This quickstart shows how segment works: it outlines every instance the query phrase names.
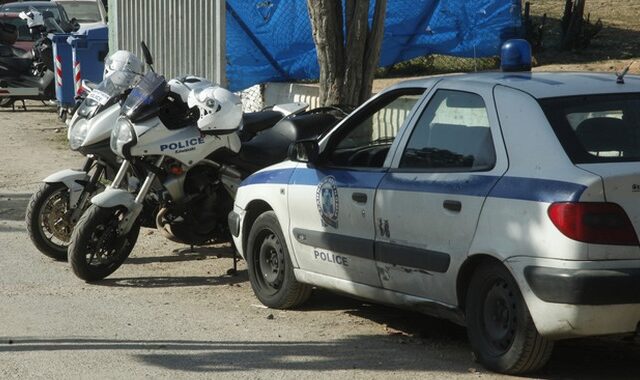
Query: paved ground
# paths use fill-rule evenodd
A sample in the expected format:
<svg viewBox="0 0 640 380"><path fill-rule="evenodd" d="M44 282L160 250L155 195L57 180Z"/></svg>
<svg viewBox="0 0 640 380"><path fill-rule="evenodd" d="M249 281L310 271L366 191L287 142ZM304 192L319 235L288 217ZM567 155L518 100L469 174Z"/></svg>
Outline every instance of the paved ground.
<svg viewBox="0 0 640 380"><path fill-rule="evenodd" d="M227 378L402 378L498 378L472 361L464 329L452 324L413 313L364 303L317 290L303 310L279 311L266 309L254 298L243 265L238 276L230 277L225 274L231 263L228 248L201 248L194 252L169 242L150 230L143 230L139 243L125 265L102 283L89 285L75 278L66 263L54 262L39 254L28 239L23 219L28 198L42 177L61 168L81 166L82 158L64 148L64 132L51 110L43 107L30 107L28 112L0 112L0 249L3 255L0 261L0 378ZM543 378L640 378L640 346L632 341L591 339L559 343L546 370L536 376Z"/></svg>

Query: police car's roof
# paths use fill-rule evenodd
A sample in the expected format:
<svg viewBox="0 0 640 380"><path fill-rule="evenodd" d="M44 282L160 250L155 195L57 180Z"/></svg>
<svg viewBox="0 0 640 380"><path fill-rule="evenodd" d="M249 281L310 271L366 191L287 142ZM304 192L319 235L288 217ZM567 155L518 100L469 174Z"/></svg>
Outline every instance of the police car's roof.
<svg viewBox="0 0 640 380"><path fill-rule="evenodd" d="M449 75L410 80L399 83L399 87L410 87L414 86L425 87L432 87L436 81L443 83L451 82L460 84L467 83L471 86L492 86L501 85L517 89L525 92L536 98L561 97L588 94L599 94L640 92L640 76L627 74L624 78L625 84L616 84L616 73L561 72L484 72L478 73Z"/></svg>

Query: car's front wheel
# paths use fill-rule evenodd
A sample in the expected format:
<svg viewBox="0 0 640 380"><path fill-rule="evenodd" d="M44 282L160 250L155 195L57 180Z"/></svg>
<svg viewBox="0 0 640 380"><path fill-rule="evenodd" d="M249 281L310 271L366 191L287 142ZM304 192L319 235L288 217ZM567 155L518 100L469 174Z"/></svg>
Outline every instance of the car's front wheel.
<svg viewBox="0 0 640 380"><path fill-rule="evenodd" d="M517 284L507 269L499 263L489 263L481 266L475 271L470 281L466 299L466 316L468 337L477 360L487 368L497 372L512 374L518 374L535 371L544 366L550 357L553 347L553 342L546 339L539 334L534 324Z"/></svg>
<svg viewBox="0 0 640 380"><path fill-rule="evenodd" d="M263 304L271 308L282 309L292 308L301 304L307 300L311 293L311 286L300 283L294 277L292 264L282 231L274 211L268 211L259 216L255 221L250 231L247 244L247 263L250 282L256 296Z"/></svg>

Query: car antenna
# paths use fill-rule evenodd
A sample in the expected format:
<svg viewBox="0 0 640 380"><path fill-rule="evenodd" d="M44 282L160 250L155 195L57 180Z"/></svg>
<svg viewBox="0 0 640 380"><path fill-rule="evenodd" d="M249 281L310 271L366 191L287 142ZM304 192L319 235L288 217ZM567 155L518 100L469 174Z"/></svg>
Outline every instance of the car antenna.
<svg viewBox="0 0 640 380"><path fill-rule="evenodd" d="M620 73L619 73L616 71L617 80L616 81L617 84L624 84L624 77L628 72L630 68L635 62L636 61L632 61L628 66L626 66L624 70Z"/></svg>

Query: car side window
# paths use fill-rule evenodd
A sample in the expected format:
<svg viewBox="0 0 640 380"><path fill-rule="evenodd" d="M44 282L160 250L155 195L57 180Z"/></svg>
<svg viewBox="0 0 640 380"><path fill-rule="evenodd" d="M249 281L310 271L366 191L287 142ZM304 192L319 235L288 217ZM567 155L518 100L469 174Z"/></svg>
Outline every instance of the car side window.
<svg viewBox="0 0 640 380"><path fill-rule="evenodd" d="M354 115L353 123L346 125L344 130L333 138L325 154L327 164L331 166L346 167L363 167L373 168L382 167L390 147L404 121L424 92L425 88L412 88L393 91L374 102L368 108L361 111L361 115Z"/></svg>
<svg viewBox="0 0 640 380"><path fill-rule="evenodd" d="M434 95L418 120L401 158L399 167L410 169L426 169L432 171L484 171L491 170L495 164L495 151L491 135L487 110L483 98L479 95L467 92L447 90L438 90Z"/></svg>

